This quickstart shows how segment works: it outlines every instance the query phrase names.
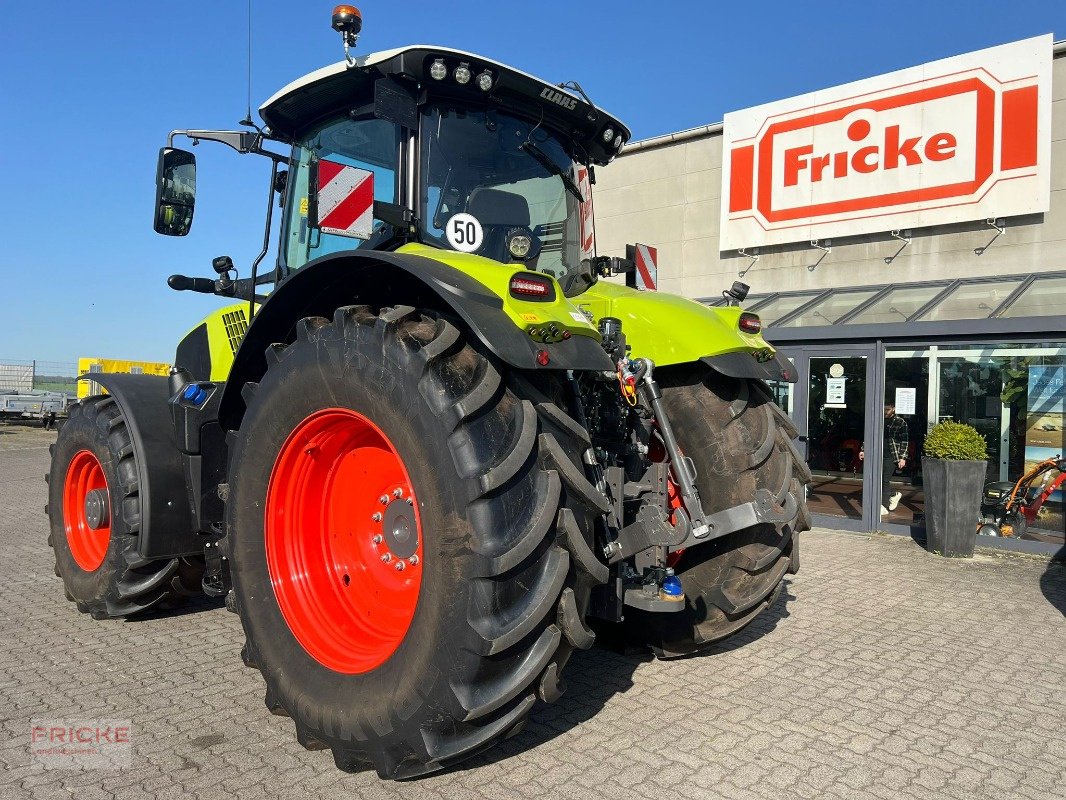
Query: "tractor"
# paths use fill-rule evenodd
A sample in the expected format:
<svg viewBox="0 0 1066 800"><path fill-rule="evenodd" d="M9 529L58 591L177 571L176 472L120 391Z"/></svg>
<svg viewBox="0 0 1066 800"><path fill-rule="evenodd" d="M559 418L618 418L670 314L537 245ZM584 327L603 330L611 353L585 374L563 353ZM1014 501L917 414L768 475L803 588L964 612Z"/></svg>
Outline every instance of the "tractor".
<svg viewBox="0 0 1066 800"><path fill-rule="evenodd" d="M269 711L292 718L300 745L331 751L340 770L375 769L383 779L413 778L454 764L518 732L537 703L562 696L564 669L574 650L591 647L598 631L618 631L664 658L688 655L739 631L775 602L787 573L799 567L798 534L810 526L804 488L811 475L793 443L797 430L772 398L768 383L795 381L794 369L763 339L759 317L741 309L747 286L735 283L719 308L632 286L633 259L596 253L592 199L596 169L608 166L631 136L625 124L595 105L576 82L556 85L479 55L443 47L412 46L358 56L353 51L363 21L354 6L337 6L331 19L344 44L344 59L281 88L241 130L174 130L159 155L154 228L168 237L188 234L196 205L195 156L174 141L219 142L270 164L264 247L243 279L226 255L213 260L214 278L169 277L169 287L229 298L180 340L169 376L92 373L102 392L76 403L53 448L49 480L50 541L68 599L95 619L137 617L207 594L238 614L244 632L243 661L261 672ZM276 264L262 272L275 205L281 218Z"/></svg>

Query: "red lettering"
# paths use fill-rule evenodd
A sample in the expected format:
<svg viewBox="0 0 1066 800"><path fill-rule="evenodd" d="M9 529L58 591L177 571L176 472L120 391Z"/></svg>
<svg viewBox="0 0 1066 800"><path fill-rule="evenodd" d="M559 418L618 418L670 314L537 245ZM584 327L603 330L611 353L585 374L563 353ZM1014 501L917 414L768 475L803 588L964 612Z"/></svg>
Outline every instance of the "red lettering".
<svg viewBox="0 0 1066 800"><path fill-rule="evenodd" d="M839 152L835 154L833 159L834 163L834 177L839 178L845 177L847 175L848 155L846 152Z"/></svg>
<svg viewBox="0 0 1066 800"><path fill-rule="evenodd" d="M898 125L886 128L885 137L885 144L884 165L885 169L893 169L898 166L901 155L908 165L916 165L921 163L921 157L915 149L921 138L920 136L900 141L900 130Z"/></svg>
<svg viewBox="0 0 1066 800"><path fill-rule="evenodd" d="M812 182L819 182L822 177L824 169L828 166L831 157L829 154L825 154L816 158L811 161L811 178Z"/></svg>
<svg viewBox="0 0 1066 800"><path fill-rule="evenodd" d="M858 148L854 152L844 151L814 155L814 146L806 145L786 150L784 156L784 187L796 186L803 171L809 170L810 183L817 183L827 177L844 178L851 172L859 174L870 174L882 169L895 169L901 166L913 166L922 164L923 160L933 162L945 161L955 157L957 150L957 139L953 134L941 132L924 139L921 135L908 138L902 138L899 124L884 129L883 144L870 145ZM853 123L847 134L853 141L861 134L868 134L869 130L859 129L858 123Z"/></svg>
<svg viewBox="0 0 1066 800"><path fill-rule="evenodd" d="M129 740L129 727L125 726L115 728L115 743L128 742Z"/></svg>
<svg viewBox="0 0 1066 800"><path fill-rule="evenodd" d="M40 740L45 738L45 734L46 732L44 728L38 726L32 728L31 733L31 740L35 743Z"/></svg>
<svg viewBox="0 0 1066 800"><path fill-rule="evenodd" d="M955 155L957 144L956 138L951 133L940 133L931 137L927 142L924 149L926 159L932 161L942 161L950 159Z"/></svg>
<svg viewBox="0 0 1066 800"><path fill-rule="evenodd" d="M78 743L93 742L93 737L92 735L93 731L91 728L78 728L75 732L75 737Z"/></svg>
<svg viewBox="0 0 1066 800"><path fill-rule="evenodd" d="M877 155L879 149L875 146L867 146L856 151L852 157L851 162L852 169L858 173L869 173L875 171L878 167ZM871 161L870 156L873 157Z"/></svg>
<svg viewBox="0 0 1066 800"><path fill-rule="evenodd" d="M54 742L56 741L63 742L65 741L66 731L64 728L56 727L50 728L49 734L50 740Z"/></svg>
<svg viewBox="0 0 1066 800"><path fill-rule="evenodd" d="M809 165L805 156L809 156L813 151L813 145L806 145L799 147L790 149L785 151L784 182L784 186L793 186L797 184L800 171Z"/></svg>

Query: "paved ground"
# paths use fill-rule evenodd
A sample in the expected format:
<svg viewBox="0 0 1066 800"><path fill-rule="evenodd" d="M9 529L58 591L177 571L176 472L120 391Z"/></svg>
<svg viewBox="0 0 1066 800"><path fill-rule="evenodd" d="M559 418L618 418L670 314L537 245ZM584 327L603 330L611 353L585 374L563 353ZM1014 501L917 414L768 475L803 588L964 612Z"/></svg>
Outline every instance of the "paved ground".
<svg viewBox="0 0 1066 800"><path fill-rule="evenodd" d="M908 540L814 531L803 535L803 567L774 609L727 646L693 659L665 663L601 649L579 654L568 671L569 692L557 706L540 706L524 733L466 767L408 784L383 783L372 773L337 773L328 753L303 751L293 740L291 721L266 713L259 674L241 666L239 621L219 606L204 603L194 612L135 622L95 622L66 602L46 544L44 472L51 433L0 428L0 798L281 797L500 797L915 798L1062 798L1066 778L1066 567L1031 558L980 556L966 563L929 556ZM132 720L132 765L111 771L45 769L30 757L30 718L115 718Z"/></svg>

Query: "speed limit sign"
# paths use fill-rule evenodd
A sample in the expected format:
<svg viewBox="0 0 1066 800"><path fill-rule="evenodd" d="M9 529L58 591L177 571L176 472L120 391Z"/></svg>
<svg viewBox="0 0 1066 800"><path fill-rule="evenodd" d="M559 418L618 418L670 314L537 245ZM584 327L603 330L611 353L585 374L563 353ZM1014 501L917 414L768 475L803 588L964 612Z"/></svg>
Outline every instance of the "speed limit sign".
<svg viewBox="0 0 1066 800"><path fill-rule="evenodd" d="M446 235L449 242L455 250L463 252L474 252L479 249L483 241L483 230L481 224L473 215L466 213L457 213L449 219L446 225Z"/></svg>

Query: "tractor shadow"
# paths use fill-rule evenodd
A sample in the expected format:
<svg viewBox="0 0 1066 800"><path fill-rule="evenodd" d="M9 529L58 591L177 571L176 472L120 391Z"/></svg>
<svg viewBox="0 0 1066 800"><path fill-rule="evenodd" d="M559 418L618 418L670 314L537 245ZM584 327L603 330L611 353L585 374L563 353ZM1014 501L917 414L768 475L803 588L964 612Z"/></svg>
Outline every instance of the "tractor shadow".
<svg viewBox="0 0 1066 800"><path fill-rule="evenodd" d="M649 650L626 645L620 634L610 638L598 632L596 644L588 651L575 651L565 671L567 691L555 704L537 703L522 731L489 750L437 775L491 765L527 751L535 749L595 717L618 695L623 695L635 685L634 676L642 667L652 668L655 658ZM721 655L751 644L774 630L780 621L789 616L788 603L796 598L790 587L791 579L787 577L780 594L774 603L753 622L738 633L698 653L671 661L710 660ZM664 667L668 669L671 662L664 662Z"/></svg>
<svg viewBox="0 0 1066 800"><path fill-rule="evenodd" d="M1040 582L1041 591L1050 604L1066 618L1066 547L1063 547L1053 555L1041 577Z"/></svg>
<svg viewBox="0 0 1066 800"><path fill-rule="evenodd" d="M132 624L186 616L224 609L225 603L222 597L215 598L204 595L198 595L191 598L178 607L148 611L128 618L126 622Z"/></svg>

